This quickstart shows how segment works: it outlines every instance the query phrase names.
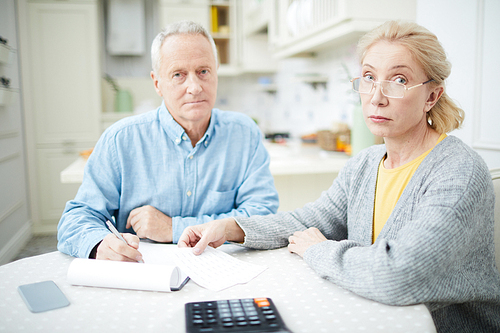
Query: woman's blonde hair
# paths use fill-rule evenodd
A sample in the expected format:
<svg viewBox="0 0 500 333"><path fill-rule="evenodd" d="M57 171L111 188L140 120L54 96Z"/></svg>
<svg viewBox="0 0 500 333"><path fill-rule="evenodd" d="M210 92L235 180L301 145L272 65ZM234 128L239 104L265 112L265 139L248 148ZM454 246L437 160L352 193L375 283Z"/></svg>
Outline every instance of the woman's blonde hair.
<svg viewBox="0 0 500 333"><path fill-rule="evenodd" d="M398 43L406 47L413 57L416 62L422 67L428 78L433 80L430 84L437 86L441 86L445 89L445 79L450 75L451 69L451 64L447 59L444 49L435 35L425 28L415 23L410 22L392 21L388 21L365 35L359 41L357 50L360 61L363 62L364 58L371 47L378 42L383 41ZM431 127L440 133L447 133L458 128L462 125L464 118L464 111L453 102L444 89L442 96L429 112L427 112L427 120Z"/></svg>

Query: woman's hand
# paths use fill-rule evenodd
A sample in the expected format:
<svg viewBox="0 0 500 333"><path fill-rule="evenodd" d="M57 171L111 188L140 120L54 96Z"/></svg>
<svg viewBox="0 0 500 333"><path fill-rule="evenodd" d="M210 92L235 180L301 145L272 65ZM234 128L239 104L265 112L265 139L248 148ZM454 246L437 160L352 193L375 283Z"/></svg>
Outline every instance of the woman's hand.
<svg viewBox="0 0 500 333"><path fill-rule="evenodd" d="M312 227L308 229L303 231L296 231L293 235L289 237L289 243L288 248L291 253L295 253L302 257L307 249L311 246L327 240L327 238L316 228Z"/></svg>
<svg viewBox="0 0 500 333"><path fill-rule="evenodd" d="M231 241L242 242L244 239L244 232L235 221L233 218L224 218L226 219L216 220L204 224L188 227L184 231L180 237L178 243L178 247L193 247L193 253L197 255L201 254L205 249L209 245L215 248L223 244L227 241Z"/></svg>

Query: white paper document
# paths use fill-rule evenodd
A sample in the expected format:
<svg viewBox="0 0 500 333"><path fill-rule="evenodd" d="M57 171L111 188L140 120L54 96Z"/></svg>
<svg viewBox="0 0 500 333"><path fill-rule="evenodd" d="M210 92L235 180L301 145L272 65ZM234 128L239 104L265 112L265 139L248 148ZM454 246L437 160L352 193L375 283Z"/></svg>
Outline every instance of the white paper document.
<svg viewBox="0 0 500 333"><path fill-rule="evenodd" d="M220 250L209 247L200 255L196 257L192 252L192 248L179 248L174 254L176 265L195 282L202 287L215 291L219 291L235 285L247 283L264 271L268 267L253 264L242 261Z"/></svg>
<svg viewBox="0 0 500 333"><path fill-rule="evenodd" d="M247 283L268 268L266 267L241 261L222 251L208 247L200 256L195 256L192 252L192 248L179 248L174 245L141 242L139 248L145 263L116 262L118 261L83 259L77 258L72 261L68 270L67 277L69 283L75 285L127 289L158 291L165 291L180 290L188 276L199 285L205 288L216 291L222 290L238 284Z"/></svg>

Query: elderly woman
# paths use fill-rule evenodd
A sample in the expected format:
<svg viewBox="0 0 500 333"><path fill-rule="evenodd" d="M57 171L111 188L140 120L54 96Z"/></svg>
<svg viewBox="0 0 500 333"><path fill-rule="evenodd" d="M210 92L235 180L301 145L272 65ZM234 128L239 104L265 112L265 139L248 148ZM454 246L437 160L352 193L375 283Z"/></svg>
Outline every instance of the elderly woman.
<svg viewBox="0 0 500 333"><path fill-rule="evenodd" d="M360 39L361 76L352 80L354 90L360 93L365 122L373 134L384 137L385 144L370 147L350 159L330 188L317 200L294 211L274 215L224 219L186 229L179 241L179 246L192 246L195 254L201 253L207 245L219 246L226 241L243 242L243 246L267 250L288 245L289 251L300 255L321 276L342 287L364 297L390 305L425 304L431 313L438 332L500 332L500 275L495 266L493 233L494 213L494 191L487 166L477 153L457 138L445 134L461 126L463 113L446 94L444 81L450 74L450 64L441 45L434 34L414 23L387 22Z"/></svg>

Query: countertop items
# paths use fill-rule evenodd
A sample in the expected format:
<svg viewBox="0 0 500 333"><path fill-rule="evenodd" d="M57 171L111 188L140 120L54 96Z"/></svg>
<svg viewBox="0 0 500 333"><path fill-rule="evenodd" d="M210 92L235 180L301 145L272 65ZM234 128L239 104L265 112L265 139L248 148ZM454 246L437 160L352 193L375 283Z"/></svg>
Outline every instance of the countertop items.
<svg viewBox="0 0 500 333"><path fill-rule="evenodd" d="M368 331L418 333L435 332L432 319L425 305L398 307L384 305L358 296L321 278L297 255L289 253L287 248L265 251L253 250L228 244L219 248L240 260L259 265L264 265L269 268L247 284L239 285L217 292L200 287L191 280L179 291L170 293L73 286L67 282L66 277L69 265L74 258L56 251L51 253L19 260L0 267L2 282L0 289L0 331L11 332L29 331L52 332L109 332L185 332L184 304L188 302L243 298L268 297L272 298L284 322L292 332L311 333L336 331L341 332L364 332ZM36 314L29 311L17 290L18 285L53 280L71 303L67 307Z"/></svg>

